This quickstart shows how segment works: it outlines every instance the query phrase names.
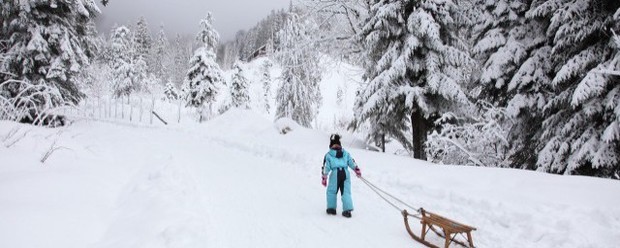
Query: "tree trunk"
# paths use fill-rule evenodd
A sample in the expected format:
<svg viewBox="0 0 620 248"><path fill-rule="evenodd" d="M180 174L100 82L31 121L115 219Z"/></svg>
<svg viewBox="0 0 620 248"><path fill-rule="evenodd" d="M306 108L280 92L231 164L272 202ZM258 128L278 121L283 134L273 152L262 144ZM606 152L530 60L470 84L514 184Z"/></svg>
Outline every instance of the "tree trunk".
<svg viewBox="0 0 620 248"><path fill-rule="evenodd" d="M426 140L427 130L428 132L428 127L424 118L425 117L418 112L420 111L414 111L411 115L412 135L413 157L419 159L426 160L426 155L424 149L424 144Z"/></svg>
<svg viewBox="0 0 620 248"><path fill-rule="evenodd" d="M385 153L386 149L386 136L384 132L382 135L381 133L381 144L382 152Z"/></svg>

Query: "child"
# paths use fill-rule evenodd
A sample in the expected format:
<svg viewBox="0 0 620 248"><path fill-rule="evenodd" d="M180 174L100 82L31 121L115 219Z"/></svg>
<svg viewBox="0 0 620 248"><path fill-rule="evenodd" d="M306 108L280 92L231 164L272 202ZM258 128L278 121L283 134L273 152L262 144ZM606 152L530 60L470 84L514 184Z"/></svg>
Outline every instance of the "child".
<svg viewBox="0 0 620 248"><path fill-rule="evenodd" d="M342 148L339 134L333 134L330 138L329 150L324 158L324 163L322 171L322 185L327 186L328 175L329 177L329 185L327 188L327 214L336 215L337 199L337 194L340 190L342 200L343 208L342 216L350 218L353 210L353 205L351 195L350 175L347 167L353 169L357 177L361 177L361 171L352 158L349 153Z"/></svg>

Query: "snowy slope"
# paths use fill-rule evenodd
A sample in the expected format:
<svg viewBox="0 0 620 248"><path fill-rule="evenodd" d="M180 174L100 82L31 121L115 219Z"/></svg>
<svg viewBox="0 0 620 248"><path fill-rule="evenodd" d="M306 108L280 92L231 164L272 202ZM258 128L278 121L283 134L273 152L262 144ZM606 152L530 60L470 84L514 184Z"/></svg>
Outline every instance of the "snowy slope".
<svg viewBox="0 0 620 248"><path fill-rule="evenodd" d="M319 173L322 157L327 149L329 133L294 127L292 132L282 136L278 130L282 123L275 124L260 113L234 110L202 125L166 127L150 127L88 121L79 121L64 129L45 129L5 122L0 123L0 237L0 247L98 247L420 247L405 232L400 213L385 203L357 179L352 180L355 208L352 219L325 215L325 189L321 186ZM620 182L595 178L559 176L526 171L467 167L439 166L413 159L351 148L351 152L363 170L365 178L414 205L441 213L477 227L473 237L478 247L615 247L620 236ZM59 148L43 165L38 161L54 142ZM24 138L7 148L22 132L27 132ZM17 134L5 140L6 134L17 128Z"/></svg>

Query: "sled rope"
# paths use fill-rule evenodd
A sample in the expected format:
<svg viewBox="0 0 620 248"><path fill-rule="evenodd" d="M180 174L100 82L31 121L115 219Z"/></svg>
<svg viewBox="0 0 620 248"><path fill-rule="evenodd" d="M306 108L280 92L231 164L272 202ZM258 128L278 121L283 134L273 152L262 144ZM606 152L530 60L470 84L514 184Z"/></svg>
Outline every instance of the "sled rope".
<svg viewBox="0 0 620 248"><path fill-rule="evenodd" d="M386 202L393 207L399 212L402 213L403 210L396 205L393 201L395 201L419 213L420 213L421 209L422 208L416 208L410 205L398 198L389 193L370 182L366 179L362 177L359 177L364 183L380 197ZM417 215L409 215L418 218L420 217ZM392 200L387 199L387 197L391 198Z"/></svg>

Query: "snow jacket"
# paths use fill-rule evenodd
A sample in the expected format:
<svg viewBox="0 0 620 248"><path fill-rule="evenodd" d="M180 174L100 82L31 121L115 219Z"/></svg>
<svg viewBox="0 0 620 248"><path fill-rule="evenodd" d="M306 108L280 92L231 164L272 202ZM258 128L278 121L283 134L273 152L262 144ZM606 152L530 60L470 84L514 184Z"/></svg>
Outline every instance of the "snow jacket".
<svg viewBox="0 0 620 248"><path fill-rule="evenodd" d="M346 166L354 170L356 166L355 162L348 152L342 148L338 149L338 150L334 149L330 149L327 153L324 158L324 165L322 171L323 175L328 175L332 170L336 170L340 168L345 169L347 178L349 178L349 170L346 170Z"/></svg>

